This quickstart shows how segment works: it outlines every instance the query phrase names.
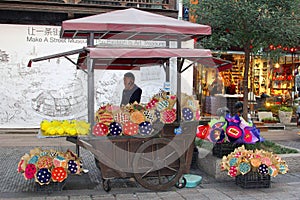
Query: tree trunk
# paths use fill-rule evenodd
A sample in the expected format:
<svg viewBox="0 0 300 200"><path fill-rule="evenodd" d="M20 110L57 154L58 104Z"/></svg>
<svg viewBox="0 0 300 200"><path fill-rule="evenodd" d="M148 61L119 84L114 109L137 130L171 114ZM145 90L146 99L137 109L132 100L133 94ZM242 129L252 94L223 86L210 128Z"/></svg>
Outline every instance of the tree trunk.
<svg viewBox="0 0 300 200"><path fill-rule="evenodd" d="M244 75L243 78L243 117L247 122L248 120L248 94L249 90L248 87L248 76L250 64L250 49L251 48L247 47L245 49L244 47L245 57Z"/></svg>

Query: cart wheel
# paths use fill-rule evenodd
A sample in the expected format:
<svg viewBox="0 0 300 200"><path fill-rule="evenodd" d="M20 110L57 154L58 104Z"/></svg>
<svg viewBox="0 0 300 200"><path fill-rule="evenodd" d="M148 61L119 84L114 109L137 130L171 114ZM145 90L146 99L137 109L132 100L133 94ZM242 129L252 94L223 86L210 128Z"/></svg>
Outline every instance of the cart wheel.
<svg viewBox="0 0 300 200"><path fill-rule="evenodd" d="M95 163L97 168L100 169L100 166L99 161L95 156L94 160L95 158Z"/></svg>
<svg viewBox="0 0 300 200"><path fill-rule="evenodd" d="M178 188L181 189L185 187L187 182L186 178L184 177L180 178L179 181L174 185Z"/></svg>
<svg viewBox="0 0 300 200"><path fill-rule="evenodd" d="M109 179L103 179L102 182L103 189L107 192L109 192L111 190L110 181Z"/></svg>
<svg viewBox="0 0 300 200"><path fill-rule="evenodd" d="M146 142L139 147L133 160L133 168L134 176L138 183L149 190L153 190L157 191L166 190L173 186L177 183L179 179L182 175L184 166L184 157L179 155L178 148L176 144L169 144L171 140L164 138L155 138Z"/></svg>

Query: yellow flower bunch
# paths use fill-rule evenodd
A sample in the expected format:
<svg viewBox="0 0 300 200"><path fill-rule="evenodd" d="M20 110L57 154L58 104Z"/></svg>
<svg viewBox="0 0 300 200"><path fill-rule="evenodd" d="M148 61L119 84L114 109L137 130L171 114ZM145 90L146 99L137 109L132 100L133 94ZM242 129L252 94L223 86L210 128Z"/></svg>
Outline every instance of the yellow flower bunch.
<svg viewBox="0 0 300 200"><path fill-rule="evenodd" d="M84 135L88 135L89 133L90 128L90 124L85 121L81 120L70 120L72 121L66 120L52 120L54 121L43 120L40 124L40 126L41 132L43 136L71 136Z"/></svg>

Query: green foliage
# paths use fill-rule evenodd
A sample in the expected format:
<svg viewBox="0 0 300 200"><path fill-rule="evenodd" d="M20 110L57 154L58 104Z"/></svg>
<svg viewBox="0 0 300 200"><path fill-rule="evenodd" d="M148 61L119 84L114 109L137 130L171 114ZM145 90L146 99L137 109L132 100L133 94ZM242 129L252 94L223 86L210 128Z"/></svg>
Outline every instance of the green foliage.
<svg viewBox="0 0 300 200"><path fill-rule="evenodd" d="M264 118L263 117L262 122L269 123L275 123L279 122L278 118L274 117L267 117L269 118Z"/></svg>
<svg viewBox="0 0 300 200"><path fill-rule="evenodd" d="M246 149L250 150L261 149L272 152L275 154L286 154L295 153L299 153L297 150L284 147L278 144L271 141L266 140L263 142L258 142L254 144L246 144L244 145ZM202 148L210 150L213 148L213 143L210 142L206 140L202 140L197 138L195 141L195 145Z"/></svg>
<svg viewBox="0 0 300 200"><path fill-rule="evenodd" d="M273 104L275 105L271 105L269 108L270 111L274 113L278 113L279 109L281 111L287 112L289 112L293 111L293 107L284 105L279 105Z"/></svg>
<svg viewBox="0 0 300 200"><path fill-rule="evenodd" d="M260 111L267 111L272 112L275 117L276 115L277 117L278 113L279 110L285 112L293 112L295 113L297 108L295 107L288 106L282 105L272 104L274 105L272 105L268 107L260 108L259 112Z"/></svg>
<svg viewBox="0 0 300 200"><path fill-rule="evenodd" d="M207 48L228 50L229 47L239 47L243 49L252 47L253 54L262 48L265 48L272 44L276 46L290 46L290 47L299 45L300 41L299 0L290 1L292 0L243 0L199 0L199 5L188 5L194 11L197 16L197 23L210 25L212 28L212 35L204 40L202 44Z"/></svg>
<svg viewBox="0 0 300 200"><path fill-rule="evenodd" d="M278 109L281 111L286 112L292 112L293 110L293 108L291 107L286 106L282 106Z"/></svg>
<svg viewBox="0 0 300 200"><path fill-rule="evenodd" d="M195 145L202 148L207 149L212 149L213 147L213 143L209 141L196 138L195 141Z"/></svg>
<svg viewBox="0 0 300 200"><path fill-rule="evenodd" d="M256 110L258 111L271 111L267 108L265 107L261 107Z"/></svg>
<svg viewBox="0 0 300 200"><path fill-rule="evenodd" d="M269 109L272 113L277 115L278 113L279 108L280 110L280 105L273 104L275 105L271 105L269 108Z"/></svg>
<svg viewBox="0 0 300 200"><path fill-rule="evenodd" d="M275 154L283 154L298 153L298 151L297 150L284 147L271 141L267 141L267 140L265 141L260 143L250 144L245 144L245 148L249 150L261 149L272 152Z"/></svg>
<svg viewBox="0 0 300 200"><path fill-rule="evenodd" d="M204 142L204 140L196 138L195 141L195 145L201 147Z"/></svg>
<svg viewBox="0 0 300 200"><path fill-rule="evenodd" d="M247 121L248 83L248 74L250 66L250 53L255 54L261 54L261 49L266 49L271 45L285 47L294 47L300 45L300 5L300 0L225 0L199 0L199 5L193 5L186 2L189 0L185 0L184 4L187 5L196 17L197 23L210 25L212 28L212 34L210 37L206 37L199 42L198 47L202 47L220 51L230 49L230 47L237 47L243 49L245 56L245 61L243 81L243 88L244 94L243 101L244 103L243 116ZM277 47L277 51L272 51L271 55L268 51L268 55L272 60L282 49Z"/></svg>

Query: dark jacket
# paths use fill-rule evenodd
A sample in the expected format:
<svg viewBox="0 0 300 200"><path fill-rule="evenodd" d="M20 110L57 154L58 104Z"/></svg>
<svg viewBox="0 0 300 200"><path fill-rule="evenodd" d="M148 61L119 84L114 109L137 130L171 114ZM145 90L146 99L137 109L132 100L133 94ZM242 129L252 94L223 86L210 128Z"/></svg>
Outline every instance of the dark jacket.
<svg viewBox="0 0 300 200"><path fill-rule="evenodd" d="M128 103L131 104L135 102L140 103L142 91L142 89L135 85L134 86L131 90L125 90L124 88L122 95L121 105L127 105Z"/></svg>

